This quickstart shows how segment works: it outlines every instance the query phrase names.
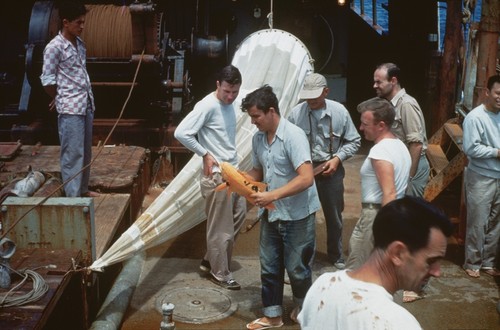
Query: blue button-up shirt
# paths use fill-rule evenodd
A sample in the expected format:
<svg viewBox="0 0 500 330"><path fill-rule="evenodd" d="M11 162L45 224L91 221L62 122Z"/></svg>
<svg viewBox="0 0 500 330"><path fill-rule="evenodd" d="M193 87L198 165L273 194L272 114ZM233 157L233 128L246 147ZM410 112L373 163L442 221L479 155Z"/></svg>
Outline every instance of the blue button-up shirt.
<svg viewBox="0 0 500 330"><path fill-rule="evenodd" d="M353 123L348 111L342 104L332 100L325 99L325 109L311 110L306 102L302 102L293 108L288 118L288 120L303 129L309 139L312 151L312 160L315 162L320 162L328 160L336 156L343 162L353 156L359 150L361 143L361 138ZM315 118L314 114L318 114L320 118Z"/></svg>
<svg viewBox="0 0 500 330"><path fill-rule="evenodd" d="M262 170L264 180L268 185L268 190L271 191L285 185L298 175L296 171L303 163L311 161L309 144L306 136L302 129L284 119L281 118L274 138L270 145L267 141L267 133L263 132L256 133L253 137L253 167ZM270 222L278 220L300 220L317 211L321 208L315 184L298 194L280 199L274 202L276 209L269 211L268 218Z"/></svg>

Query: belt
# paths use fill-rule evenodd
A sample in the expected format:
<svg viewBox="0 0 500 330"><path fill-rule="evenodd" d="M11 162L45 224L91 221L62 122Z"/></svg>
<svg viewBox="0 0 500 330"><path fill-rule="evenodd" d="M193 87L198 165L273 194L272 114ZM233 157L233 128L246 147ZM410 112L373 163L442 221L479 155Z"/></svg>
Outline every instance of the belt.
<svg viewBox="0 0 500 330"><path fill-rule="evenodd" d="M375 203L362 203L362 208L374 209L378 209L377 210L381 208L381 204Z"/></svg>

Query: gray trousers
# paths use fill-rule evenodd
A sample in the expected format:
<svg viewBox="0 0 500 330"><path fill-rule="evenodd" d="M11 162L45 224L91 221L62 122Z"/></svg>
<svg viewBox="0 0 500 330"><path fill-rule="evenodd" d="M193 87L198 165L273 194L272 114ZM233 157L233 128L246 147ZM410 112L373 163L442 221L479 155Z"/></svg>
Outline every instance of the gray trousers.
<svg viewBox="0 0 500 330"><path fill-rule="evenodd" d="M466 168L465 172L465 176L467 215L467 219L465 245L465 257L464 268L470 269L491 268L495 267L495 261L500 235L500 179L486 177Z"/></svg>
<svg viewBox="0 0 500 330"><path fill-rule="evenodd" d="M408 186L406 190L406 194L410 196L423 197L424 190L429 180L430 170L430 166L428 161L425 155L421 156L418 164L416 173L413 178L409 181Z"/></svg>
<svg viewBox="0 0 500 330"><path fill-rule="evenodd" d="M92 129L94 113L88 108L85 116L81 115L58 114L58 128L60 143L60 163L62 180L65 182L64 188L66 197L78 197L88 192L88 187L90 175L90 166L82 171L83 167L91 162L92 152Z"/></svg>
<svg viewBox="0 0 500 330"><path fill-rule="evenodd" d="M353 230L349 243L349 255L346 264L346 268L351 269L355 269L359 267L367 260L373 249L374 245L373 231L372 229L374 220L378 212L379 208L375 207L367 207L363 206L360 217Z"/></svg>
<svg viewBox="0 0 500 330"><path fill-rule="evenodd" d="M206 240L207 246L207 250L204 258L210 262L211 270L212 275L221 281L227 281L233 278L230 270L230 266L234 244L238 234L245 220L246 214L246 199L234 193L228 194L226 190L215 192L214 189L223 182L220 173L214 173L212 178L208 177L202 175L200 183L201 193L205 200L205 210L207 217Z"/></svg>

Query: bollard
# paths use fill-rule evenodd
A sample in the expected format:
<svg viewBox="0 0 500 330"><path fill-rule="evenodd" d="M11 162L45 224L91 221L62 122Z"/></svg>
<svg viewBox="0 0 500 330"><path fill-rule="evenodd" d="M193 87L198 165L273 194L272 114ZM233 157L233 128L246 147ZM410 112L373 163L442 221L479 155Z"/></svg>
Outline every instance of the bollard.
<svg viewBox="0 0 500 330"><path fill-rule="evenodd" d="M163 319L161 322L160 326L160 330L175 330L175 323L173 320L173 311L175 307L172 303L165 303L163 304L162 305L162 309Z"/></svg>

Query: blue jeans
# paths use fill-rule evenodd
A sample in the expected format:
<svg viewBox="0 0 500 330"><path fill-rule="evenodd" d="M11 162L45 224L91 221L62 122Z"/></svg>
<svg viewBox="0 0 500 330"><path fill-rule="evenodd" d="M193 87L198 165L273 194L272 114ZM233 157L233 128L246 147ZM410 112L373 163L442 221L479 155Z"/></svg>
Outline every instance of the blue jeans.
<svg viewBox="0 0 500 330"><path fill-rule="evenodd" d="M329 176L318 176L315 181L318 193L325 219L327 231L327 251L329 259L332 263L339 261L343 261L342 250L342 231L343 223L342 214L344 207L344 185L343 180L346 172L341 164L335 173Z"/></svg>
<svg viewBox="0 0 500 330"><path fill-rule="evenodd" d="M85 115L58 114L58 125L60 144L60 159L61 175L64 183L65 197L78 197L88 192L88 187L90 175L90 166L82 171L83 167L89 164L92 159L92 131L94 114L92 110L88 108Z"/></svg>
<svg viewBox="0 0 500 330"><path fill-rule="evenodd" d="M276 317L282 315L282 309L284 282L284 271L287 271L289 277L295 303L301 306L306 294L312 283L312 274L311 267L315 246L315 215L314 213L301 220L285 221L281 220L270 222L266 218L261 220L260 239L260 255L261 271L263 314L267 317Z"/></svg>

